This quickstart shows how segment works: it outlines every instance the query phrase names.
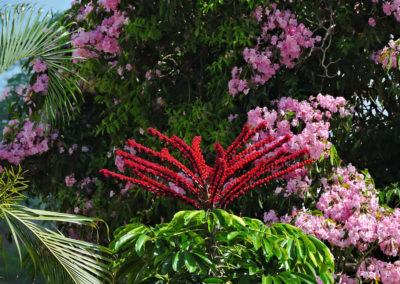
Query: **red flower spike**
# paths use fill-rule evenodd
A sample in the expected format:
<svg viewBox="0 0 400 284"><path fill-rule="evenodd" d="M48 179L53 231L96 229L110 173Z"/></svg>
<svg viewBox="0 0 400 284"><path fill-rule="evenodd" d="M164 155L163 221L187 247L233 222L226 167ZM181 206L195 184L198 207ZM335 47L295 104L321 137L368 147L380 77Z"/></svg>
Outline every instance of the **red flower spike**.
<svg viewBox="0 0 400 284"><path fill-rule="evenodd" d="M199 165L199 169L201 178L202 179L204 180L207 173L206 166L206 164L202 153L201 152L200 144L201 142L201 136L195 136L192 141L192 146L195 162Z"/></svg>
<svg viewBox="0 0 400 284"><path fill-rule="evenodd" d="M271 170L268 166L275 162L279 161L280 157L281 157L288 152L284 149L280 149L276 154L260 163L257 166L250 170L246 173L235 179L233 182L226 186L226 187L220 194L221 198L227 198L231 193L245 185L251 180L255 180L262 175L266 173L271 171Z"/></svg>
<svg viewBox="0 0 400 284"><path fill-rule="evenodd" d="M245 125L242 130L242 131L232 144L227 148L226 152L226 156L228 157L233 154L234 154L235 150L240 146L240 143L250 130L250 126L247 124L245 124Z"/></svg>
<svg viewBox="0 0 400 284"><path fill-rule="evenodd" d="M146 160L120 150L116 150L118 151L114 152L118 155L131 160L125 160L124 163L126 166L151 174L155 176L159 176L178 185L183 187L187 190L192 191L196 193L200 190L195 187L175 172L167 168ZM166 161L170 161L169 157L164 155L160 155L162 160L164 157ZM159 156L160 153L153 151L155 157ZM146 151L147 153L151 153L150 151Z"/></svg>
<svg viewBox="0 0 400 284"><path fill-rule="evenodd" d="M301 159L309 153L306 148L291 154L285 149L285 145L291 138L290 134L278 139L269 137L241 151L239 150L255 135L261 133L267 125L263 123L251 129L247 123L240 134L225 152L219 142L214 145L216 152L216 159L213 167L207 166L200 148L201 137L197 136L193 139L191 146L176 136L168 137L152 128L147 128L147 133L157 138L169 146L178 150L188 162L188 166L184 165L169 153L168 149L164 148L159 152L144 146L132 140L128 140L126 144L136 150L138 154L133 155L120 150L116 151L117 155L123 157L125 166L131 169L133 177L115 173L105 169L100 171L104 176L116 178L123 181L130 182L145 190L174 199L178 199L191 206L200 209L224 208L236 199L250 190L283 176L314 161L310 158L302 162L296 162L296 159ZM139 155L149 157L145 158L139 157ZM153 162L155 157L159 162ZM180 189L184 190L183 195Z"/></svg>
<svg viewBox="0 0 400 284"><path fill-rule="evenodd" d="M304 156L307 151L300 151L290 155L282 157L282 155L287 154L286 150L280 149L278 153L261 163L246 174L239 178L233 183L228 186L226 190L222 194L223 198L220 203L224 203L230 196L234 195L237 191L242 190L249 182L251 180L255 181L263 174L270 172L273 170L277 170L281 168L284 163L290 160L294 160L296 158L300 156ZM277 178L281 175L273 174L274 178ZM266 183L272 179L269 179L263 183ZM302 163L296 164L298 165Z"/></svg>
<svg viewBox="0 0 400 284"><path fill-rule="evenodd" d="M200 171L201 166L200 165L196 163L195 155L196 157L196 155L193 149L182 140L176 136L174 134L171 138L171 139L174 144L173 144L184 156L189 162L194 169L196 174L201 178L201 169ZM205 187L205 185L202 179L200 179L202 183L202 186Z"/></svg>
<svg viewBox="0 0 400 284"><path fill-rule="evenodd" d="M267 144L276 140L275 138L271 136L259 142L243 151L238 154L231 157L231 159L229 159L229 164L230 164L247 155L255 151L258 151L259 149Z"/></svg>

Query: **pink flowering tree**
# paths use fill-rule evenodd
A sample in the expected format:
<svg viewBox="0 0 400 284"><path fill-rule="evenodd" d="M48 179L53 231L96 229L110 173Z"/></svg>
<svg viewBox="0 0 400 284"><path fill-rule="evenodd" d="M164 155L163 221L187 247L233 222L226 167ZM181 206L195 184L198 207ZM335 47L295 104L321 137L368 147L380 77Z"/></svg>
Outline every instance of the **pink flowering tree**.
<svg viewBox="0 0 400 284"><path fill-rule="evenodd" d="M284 177L284 186L277 187L274 194L278 197L293 199L299 198L303 201L301 206L283 207L276 206L277 210L269 208L264 214L264 222L270 225L277 222L290 223L300 228L306 233L314 236L330 245L335 256L336 270L336 282L341 283L358 283L358 281L373 281L379 279L384 283L397 283L400 278L400 268L398 262L394 259L399 255L398 247L400 240L398 236L399 216L398 208L393 209L380 202L380 193L375 187L374 181L367 171L360 172L352 165L343 166L335 150L329 140L330 125L329 120L335 115L345 116L352 115L352 111L348 109L345 99L319 95L315 97L310 97L309 101L299 101L288 98L284 98L277 102L277 110L265 108L256 108L248 113L249 123L254 125L265 121L269 127L265 134L278 136L296 133L288 144L289 151L295 151L300 147L306 147L310 152L311 157L320 160L311 173L300 169ZM265 136L261 135L254 143L260 141ZM323 163L329 159L331 163Z"/></svg>
<svg viewBox="0 0 400 284"><path fill-rule="evenodd" d="M298 22L295 15L289 10L280 11L275 3L272 7L265 8L260 6L253 12L253 16L262 27L262 32L257 38L257 45L250 48L246 47L243 51L243 58L248 66L252 75L248 78L240 79L244 69L235 66L232 70L232 78L229 82L229 91L231 95L235 95L241 92L248 94L250 88L254 88L258 86L263 85L274 76L281 67L294 68L296 62L300 57L303 51L314 47L315 43L322 41L320 36L312 37L312 31L303 24Z"/></svg>

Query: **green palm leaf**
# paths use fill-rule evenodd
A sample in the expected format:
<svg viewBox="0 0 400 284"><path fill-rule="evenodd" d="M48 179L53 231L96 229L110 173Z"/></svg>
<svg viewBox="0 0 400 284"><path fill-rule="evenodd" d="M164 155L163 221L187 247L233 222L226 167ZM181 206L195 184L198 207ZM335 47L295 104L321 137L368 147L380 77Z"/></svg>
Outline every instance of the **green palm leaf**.
<svg viewBox="0 0 400 284"><path fill-rule="evenodd" d="M87 225L97 229L96 221L102 221L99 219L61 213L30 209L23 206L13 204L7 207L2 204L0 210L9 226L19 252L21 257L20 248L20 242L24 245L33 261L34 267L40 269L47 283L68 283L91 284L102 283L111 281L111 276L108 269L109 258L103 255L109 255L112 251L102 246L82 241L68 238L59 232L56 232L34 222L37 221L49 221L47 220L66 222L78 224Z"/></svg>
<svg viewBox="0 0 400 284"><path fill-rule="evenodd" d="M5 168L3 173L0 176L0 218L5 219L9 227L18 251L21 260L22 262L21 247L23 244L32 260L36 271L40 269L47 283L67 283L92 284L110 282L111 275L109 271L108 266L111 260L107 257L112 253L109 249L99 245L86 242L65 237L61 232L54 231L37 223L45 221L60 222L66 222L74 224L89 226L96 230L98 229L97 223L102 221L101 219L47 211L31 209L17 204L25 196L21 193L28 187L22 176L23 173L20 167L16 172L13 168L9 169Z"/></svg>
<svg viewBox="0 0 400 284"><path fill-rule="evenodd" d="M41 118L43 122L49 122L53 124L59 120L65 123L65 118L70 119L74 111L79 110L72 104L78 102L81 97L81 90L78 82L86 80L66 66L71 66L73 48L71 48L71 33L67 31L67 27L62 26L57 21L52 21L50 13L43 15L43 10L27 4L19 4L17 5L7 5L0 9L0 75L16 62L22 59L32 59L37 58L42 60L47 63L49 80L48 92L44 102L43 110L41 114Z"/></svg>

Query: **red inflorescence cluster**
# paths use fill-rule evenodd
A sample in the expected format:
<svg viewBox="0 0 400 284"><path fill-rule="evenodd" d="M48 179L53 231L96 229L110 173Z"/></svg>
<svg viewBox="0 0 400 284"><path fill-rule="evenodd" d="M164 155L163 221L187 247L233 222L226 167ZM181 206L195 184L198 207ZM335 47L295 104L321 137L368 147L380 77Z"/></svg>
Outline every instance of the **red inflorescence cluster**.
<svg viewBox="0 0 400 284"><path fill-rule="evenodd" d="M175 135L169 137L152 128L147 128L147 133L156 137L167 145L177 149L188 163L187 166L180 162L169 153L168 149L164 148L159 152L146 147L130 139L125 143L136 150L137 154L133 155L120 150L116 150L116 154L124 159L124 166L131 168L134 177L130 177L104 169L100 171L103 175L112 177L132 183L156 194L173 198L177 198L194 207L200 209L225 208L234 200L248 191L256 187L269 182L313 162L311 158L301 162L295 162L296 159L301 158L308 154L308 149L303 149L294 153L289 153L284 146L291 138L290 134L278 139L272 137L268 137L246 149L242 149L252 138L266 128L266 123L262 123L253 129L247 123L240 134L225 152L219 142L214 145L216 152L216 160L213 168L207 165L200 148L201 137L197 136L193 139L191 147ZM160 163L152 162L138 156L141 152L158 159ZM179 187L182 191L174 189Z"/></svg>

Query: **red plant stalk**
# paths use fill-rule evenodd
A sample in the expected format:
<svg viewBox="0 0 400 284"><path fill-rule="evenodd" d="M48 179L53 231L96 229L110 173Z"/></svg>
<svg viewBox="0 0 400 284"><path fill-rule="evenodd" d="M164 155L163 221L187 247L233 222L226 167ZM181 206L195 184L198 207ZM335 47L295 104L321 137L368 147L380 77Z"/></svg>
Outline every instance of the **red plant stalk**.
<svg viewBox="0 0 400 284"><path fill-rule="evenodd" d="M133 178L104 169L100 171L104 175L132 183L155 194L178 199L191 206L200 209L226 208L232 202L250 190L279 178L306 165L313 163L312 159L296 162L299 159L303 160L308 153L307 149L302 149L294 153L288 153L285 146L292 136L287 135L279 139L269 137L243 150L239 150L244 146L257 134L262 132L266 128L265 122L252 129L247 123L240 134L225 152L219 143L215 143L216 157L214 166L210 167L206 163L200 147L201 137L197 136L193 139L191 146L176 136L169 137L152 128L147 129L147 133L157 138L181 154L186 161L186 165L171 155L166 147L159 152L144 146L132 140L128 140L126 144L136 150L137 154L133 155L120 150L116 151L117 155L123 157L125 166L131 169ZM140 155L147 156L147 158L138 157Z"/></svg>

